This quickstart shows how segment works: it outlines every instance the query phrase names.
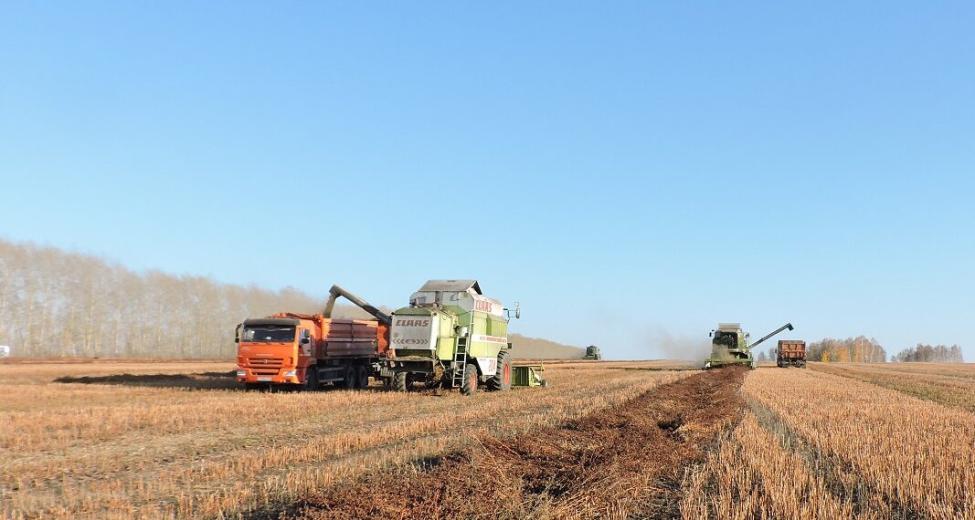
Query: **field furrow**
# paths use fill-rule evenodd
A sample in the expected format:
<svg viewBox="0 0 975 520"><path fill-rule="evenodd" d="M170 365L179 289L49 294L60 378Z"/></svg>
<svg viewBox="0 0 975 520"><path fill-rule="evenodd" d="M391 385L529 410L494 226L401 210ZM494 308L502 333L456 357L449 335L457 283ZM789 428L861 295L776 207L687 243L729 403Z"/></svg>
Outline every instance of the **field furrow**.
<svg viewBox="0 0 975 520"><path fill-rule="evenodd" d="M812 365L813 370L834 374L892 389L917 398L933 401L944 405L956 407L971 412L975 412L975 367L970 365L924 364L919 363L911 364L902 363L882 366L863 364L846 365L817 363Z"/></svg>
<svg viewBox="0 0 975 520"><path fill-rule="evenodd" d="M830 374L800 371L761 370L747 379L744 388L747 395L780 418L783 424L827 460L836 461L863 480L869 489L881 494L894 508L894 516L941 518L971 517L975 514L975 497L969 492L975 485L975 418L971 414L909 397L897 392ZM877 506L875 502L868 507L873 511Z"/></svg>

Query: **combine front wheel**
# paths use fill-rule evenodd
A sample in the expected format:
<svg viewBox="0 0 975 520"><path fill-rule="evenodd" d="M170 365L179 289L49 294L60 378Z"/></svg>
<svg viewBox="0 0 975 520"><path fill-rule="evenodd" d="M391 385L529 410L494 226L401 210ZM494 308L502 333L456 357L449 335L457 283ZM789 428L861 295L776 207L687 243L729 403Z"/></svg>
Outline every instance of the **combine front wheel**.
<svg viewBox="0 0 975 520"><path fill-rule="evenodd" d="M498 364L496 373L488 382L488 389L495 391L503 391L510 390L512 378L512 371L510 355L507 351L501 351L498 356Z"/></svg>
<svg viewBox="0 0 975 520"><path fill-rule="evenodd" d="M400 371L395 373L392 379L392 386L395 391L400 392L406 392L408 389L408 373L404 371Z"/></svg>

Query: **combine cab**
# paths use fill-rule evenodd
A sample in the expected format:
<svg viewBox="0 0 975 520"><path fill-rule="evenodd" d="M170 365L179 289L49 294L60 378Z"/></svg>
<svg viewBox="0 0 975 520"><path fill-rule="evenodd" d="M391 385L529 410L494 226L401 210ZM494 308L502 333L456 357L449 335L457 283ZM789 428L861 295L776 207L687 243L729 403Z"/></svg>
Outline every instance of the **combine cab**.
<svg viewBox="0 0 975 520"><path fill-rule="evenodd" d="M601 352L598 346L591 345L586 348L585 357L584 355L583 359L588 360L602 360Z"/></svg>
<svg viewBox="0 0 975 520"><path fill-rule="evenodd" d="M712 345L712 354L704 365L705 369L736 365L754 368L755 364L751 349L786 329L793 330L792 323L787 323L749 346L748 341L749 334L745 333L739 323L721 323L716 330L711 331Z"/></svg>

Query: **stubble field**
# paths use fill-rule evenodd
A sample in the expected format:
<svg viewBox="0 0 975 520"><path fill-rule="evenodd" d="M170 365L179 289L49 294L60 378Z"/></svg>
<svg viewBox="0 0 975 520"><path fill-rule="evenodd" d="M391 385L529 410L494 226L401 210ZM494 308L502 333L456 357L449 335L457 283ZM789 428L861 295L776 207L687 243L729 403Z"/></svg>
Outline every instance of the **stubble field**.
<svg viewBox="0 0 975 520"><path fill-rule="evenodd" d="M554 518L625 517L750 518L954 518L975 516L975 424L970 397L975 394L975 368L971 365L812 365L807 370L767 368L702 372L666 362L588 362L547 364L549 387L465 396L427 392L396 394L380 390L297 393L242 392L235 388L228 363L111 363L83 364L0 364L0 517L8 518L431 517Z"/></svg>

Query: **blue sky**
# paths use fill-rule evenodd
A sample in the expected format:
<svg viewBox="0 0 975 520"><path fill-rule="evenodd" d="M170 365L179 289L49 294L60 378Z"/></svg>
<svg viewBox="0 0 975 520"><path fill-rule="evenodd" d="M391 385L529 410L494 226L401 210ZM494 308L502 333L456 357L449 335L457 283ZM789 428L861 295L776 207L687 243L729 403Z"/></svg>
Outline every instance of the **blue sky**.
<svg viewBox="0 0 975 520"><path fill-rule="evenodd" d="M427 278L477 277L487 293L523 306L523 317L512 330L576 344L598 343L614 358L646 358L672 353L661 345L702 340L717 321L741 321L756 335L792 320L799 338L874 336L893 352L917 342L961 344L968 360L975 360L970 330L975 312L975 30L975 4L968 2L803 3L495 2L484 3L248 2L196 3L79 2L5 3L0 18L0 236L99 254L133 268L210 275L222 281L276 288L291 285L321 295L336 281L376 302L397 307Z"/></svg>

